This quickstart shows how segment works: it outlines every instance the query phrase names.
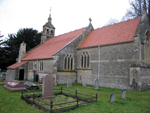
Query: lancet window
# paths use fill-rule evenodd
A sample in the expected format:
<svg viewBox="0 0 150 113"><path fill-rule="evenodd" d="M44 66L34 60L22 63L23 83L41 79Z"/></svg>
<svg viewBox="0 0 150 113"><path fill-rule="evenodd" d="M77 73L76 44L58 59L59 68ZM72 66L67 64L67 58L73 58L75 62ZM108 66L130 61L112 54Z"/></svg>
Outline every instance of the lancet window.
<svg viewBox="0 0 150 113"><path fill-rule="evenodd" d="M43 71L43 61L40 61L40 71Z"/></svg>
<svg viewBox="0 0 150 113"><path fill-rule="evenodd" d="M90 58L88 52L87 51L85 52L84 50L81 56L81 67L84 68L89 68L89 62Z"/></svg>
<svg viewBox="0 0 150 113"><path fill-rule="evenodd" d="M65 57L64 62L64 70L73 70L74 66L73 67L74 63L74 59L72 55L67 54Z"/></svg>

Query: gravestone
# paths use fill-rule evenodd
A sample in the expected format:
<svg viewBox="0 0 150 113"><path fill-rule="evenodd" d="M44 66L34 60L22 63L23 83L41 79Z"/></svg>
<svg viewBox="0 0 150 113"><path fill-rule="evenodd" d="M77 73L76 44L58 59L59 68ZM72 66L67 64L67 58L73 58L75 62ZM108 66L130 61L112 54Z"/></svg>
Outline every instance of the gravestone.
<svg viewBox="0 0 150 113"><path fill-rule="evenodd" d="M126 100L126 89L122 90L121 100L122 99Z"/></svg>
<svg viewBox="0 0 150 113"><path fill-rule="evenodd" d="M94 84L94 89L99 89L98 83L98 79L95 79Z"/></svg>
<svg viewBox="0 0 150 113"><path fill-rule="evenodd" d="M111 94L110 97L110 102L115 102L116 93L115 92Z"/></svg>
<svg viewBox="0 0 150 113"><path fill-rule="evenodd" d="M42 92L42 97L43 99L47 99L54 98L53 93L53 76L49 74L50 75L45 75L43 78Z"/></svg>
<svg viewBox="0 0 150 113"><path fill-rule="evenodd" d="M85 81L83 79L82 83L83 87L86 87L87 86Z"/></svg>
<svg viewBox="0 0 150 113"><path fill-rule="evenodd" d="M72 81L69 77L67 80L67 88L73 87L72 86Z"/></svg>
<svg viewBox="0 0 150 113"><path fill-rule="evenodd" d="M14 71L12 70L7 70L6 75L6 81L14 80L15 76Z"/></svg>
<svg viewBox="0 0 150 113"><path fill-rule="evenodd" d="M14 92L19 91L26 90L25 85L21 84L19 81L15 80L10 80L12 81L7 81L4 86L4 88L10 91Z"/></svg>

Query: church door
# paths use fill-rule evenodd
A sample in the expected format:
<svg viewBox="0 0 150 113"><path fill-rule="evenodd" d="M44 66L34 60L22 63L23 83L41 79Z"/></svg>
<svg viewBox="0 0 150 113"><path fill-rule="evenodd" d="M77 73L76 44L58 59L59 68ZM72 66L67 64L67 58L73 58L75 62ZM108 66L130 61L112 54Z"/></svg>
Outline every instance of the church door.
<svg viewBox="0 0 150 113"><path fill-rule="evenodd" d="M24 69L20 69L19 76L19 80L24 80Z"/></svg>

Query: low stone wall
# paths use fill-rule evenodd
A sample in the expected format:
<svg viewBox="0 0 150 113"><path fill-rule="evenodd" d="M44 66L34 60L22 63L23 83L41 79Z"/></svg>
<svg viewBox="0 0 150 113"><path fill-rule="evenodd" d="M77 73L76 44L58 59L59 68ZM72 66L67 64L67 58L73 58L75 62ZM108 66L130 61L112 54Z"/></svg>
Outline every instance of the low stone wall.
<svg viewBox="0 0 150 113"><path fill-rule="evenodd" d="M140 91L142 91L150 89L150 68L135 67L130 67L130 84L133 90Z"/></svg>

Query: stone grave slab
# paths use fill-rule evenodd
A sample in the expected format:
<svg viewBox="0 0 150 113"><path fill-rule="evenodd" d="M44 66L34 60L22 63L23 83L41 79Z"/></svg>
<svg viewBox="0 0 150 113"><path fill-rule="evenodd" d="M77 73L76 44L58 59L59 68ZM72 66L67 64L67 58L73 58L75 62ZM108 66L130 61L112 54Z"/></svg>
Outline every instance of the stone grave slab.
<svg viewBox="0 0 150 113"><path fill-rule="evenodd" d="M94 84L94 89L99 89L98 83L98 79L95 79Z"/></svg>
<svg viewBox="0 0 150 113"><path fill-rule="evenodd" d="M110 97L110 102L115 102L116 93L115 92L111 94Z"/></svg>
<svg viewBox="0 0 150 113"><path fill-rule="evenodd" d="M67 80L67 88L73 87L72 86L72 81L69 77Z"/></svg>
<svg viewBox="0 0 150 113"><path fill-rule="evenodd" d="M126 100L126 89L122 90L121 100L122 99Z"/></svg>
<svg viewBox="0 0 150 113"><path fill-rule="evenodd" d="M47 99L54 98L53 93L53 76L49 74L50 75L45 75L43 78L42 92L42 97L43 99Z"/></svg>
<svg viewBox="0 0 150 113"><path fill-rule="evenodd" d="M21 84L19 81L15 80L13 80L5 82L4 88L10 91L14 92L19 91L26 90L25 85Z"/></svg>
<svg viewBox="0 0 150 113"><path fill-rule="evenodd" d="M35 84L31 82L28 81L23 83L27 89L39 89L39 87Z"/></svg>

